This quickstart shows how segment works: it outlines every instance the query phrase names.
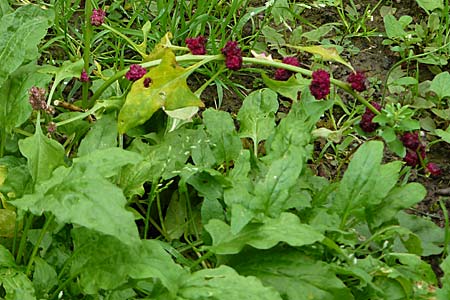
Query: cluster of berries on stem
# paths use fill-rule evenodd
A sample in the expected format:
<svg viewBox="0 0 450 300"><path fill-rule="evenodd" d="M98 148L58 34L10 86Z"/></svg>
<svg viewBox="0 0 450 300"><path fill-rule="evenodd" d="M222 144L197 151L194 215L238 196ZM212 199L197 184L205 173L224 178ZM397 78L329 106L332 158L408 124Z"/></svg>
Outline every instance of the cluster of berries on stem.
<svg viewBox="0 0 450 300"><path fill-rule="evenodd" d="M132 64L130 67L129 71L125 74L126 79L127 79L130 81L134 81L138 80L144 76L147 72L147 70L141 66L136 64Z"/></svg>
<svg viewBox="0 0 450 300"><path fill-rule="evenodd" d="M55 111L54 107L47 105L46 100L46 91L45 89L34 86L29 90L29 102L34 110L38 111L42 110L46 112L51 115L52 115L56 112Z"/></svg>
<svg viewBox="0 0 450 300"><path fill-rule="evenodd" d="M225 46L225 47L221 49L222 54L225 55L225 63L227 68L234 71L238 70L242 67L242 63L243 61L241 49L239 47L237 42L233 41L228 41Z"/></svg>
<svg viewBox="0 0 450 300"><path fill-rule="evenodd" d="M274 75L275 80L284 81L288 80L293 74L294 73L285 69L280 68L278 69L277 69ZM283 63L298 67L301 65L296 57L284 57L282 61Z"/></svg>
<svg viewBox="0 0 450 300"><path fill-rule="evenodd" d="M191 38L186 38L185 42L188 48L192 54L197 55L202 55L206 54L206 48L205 44L206 42L206 38L202 36L197 36L199 37Z"/></svg>
<svg viewBox="0 0 450 300"><path fill-rule="evenodd" d="M403 160L405 161L406 165L413 167L420 165L425 165L426 173L436 176L440 175L441 171L438 165L429 161L426 166L424 162L426 159L426 145L422 140L421 142L419 134L416 130L416 132L407 132L403 134L400 138L403 144L407 148L407 152Z"/></svg>
<svg viewBox="0 0 450 300"><path fill-rule="evenodd" d="M104 22L105 16L106 16L106 12L100 8L98 9L93 9L90 19L92 25L97 27L101 26Z"/></svg>
<svg viewBox="0 0 450 300"><path fill-rule="evenodd" d="M367 107L364 113L361 118L360 124L361 129L365 132L369 133L374 131L378 128L379 124L373 122L373 118L377 115L373 112L368 108ZM374 102L369 103L376 109L381 112L381 106L378 102Z"/></svg>
<svg viewBox="0 0 450 300"><path fill-rule="evenodd" d="M324 99L330 92L330 75L327 71L320 69L315 71L312 74L312 81L309 87L310 90L312 95L318 100Z"/></svg>

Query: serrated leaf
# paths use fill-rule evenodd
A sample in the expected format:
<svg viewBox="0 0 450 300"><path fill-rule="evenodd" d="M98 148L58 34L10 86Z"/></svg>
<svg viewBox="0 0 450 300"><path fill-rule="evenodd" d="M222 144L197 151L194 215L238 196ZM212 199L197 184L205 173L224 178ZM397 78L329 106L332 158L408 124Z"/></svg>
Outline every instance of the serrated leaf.
<svg viewBox="0 0 450 300"><path fill-rule="evenodd" d="M44 10L34 5L27 5L19 8L12 13L3 15L0 21L0 62L0 88L4 84L8 77L21 65L26 61L35 60L38 56L37 46L40 41L46 34L47 30L51 25L54 18L54 14L53 10Z"/></svg>
<svg viewBox="0 0 450 300"><path fill-rule="evenodd" d="M290 213L282 213L277 219L267 219L264 223L260 224L253 223L246 226L236 235L232 234L230 226L221 221L212 219L205 227L212 237L213 243L211 250L218 254L237 254L246 244L258 249L268 249L274 246L280 242L284 242L292 246L298 246L308 245L323 240L324 236L308 225L301 223L298 217Z"/></svg>
<svg viewBox="0 0 450 300"><path fill-rule="evenodd" d="M229 267L225 266L220 266L219 268L213 269L206 269L196 272L186 279L179 289L177 299L194 300L212 299L217 300L241 299L252 300L282 300L280 296L273 288L264 286L258 279L252 276L240 276L236 271Z"/></svg>
<svg viewBox="0 0 450 300"><path fill-rule="evenodd" d="M71 230L75 246L75 258L71 266L70 272L72 276L79 275L79 282L84 292L88 294L96 294L100 289L109 290L115 289L124 284L131 278L135 280L142 279L159 279L164 286L168 289L170 293L175 293L177 289L178 278L185 272L181 267L173 262L170 256L161 246L156 240L145 240L127 245L122 243L114 237L99 234L93 231L88 230L81 228Z"/></svg>
<svg viewBox="0 0 450 300"><path fill-rule="evenodd" d="M240 127L239 131L240 137L246 137L251 138L254 144L254 148L257 149L258 144L269 137L275 126L275 114L278 109L278 101L276 93L269 89L261 89L250 94L246 97L238 113L237 117L240 123Z"/></svg>
<svg viewBox="0 0 450 300"><path fill-rule="evenodd" d="M29 171L35 183L44 181L48 179L55 168L65 164L64 158L65 154L64 147L56 141L45 136L42 132L40 124L37 125L35 134L19 141L19 148L23 156L27 157Z"/></svg>
<svg viewBox="0 0 450 300"><path fill-rule="evenodd" d="M36 215L40 215L44 212L48 211L55 215L57 221L61 223L71 223L86 227L102 233L114 236L124 243L130 244L138 241L139 237L133 214L125 208L126 200L121 189L116 186L96 172L96 167L85 163L76 163L70 168L60 167L54 171L50 179L37 185L33 194L26 195L10 203L21 209L30 211Z"/></svg>
<svg viewBox="0 0 450 300"><path fill-rule="evenodd" d="M434 77L431 83L430 88L431 91L435 92L439 99L442 99L446 97L450 97L450 75L448 71L440 73Z"/></svg>
<svg viewBox="0 0 450 300"><path fill-rule="evenodd" d="M118 133L117 128L117 124L115 118L112 114L108 114L99 119L82 140L78 149L78 156L82 156L98 150L104 149L112 147L116 147L117 143L117 137Z"/></svg>
<svg viewBox="0 0 450 300"><path fill-rule="evenodd" d="M336 48L334 47L326 47L318 45L314 46L297 46L287 45L288 47L296 49L317 55L320 55L323 60L328 61L332 61L340 63L346 66L352 70L353 71L355 70L354 69L350 63L346 61L341 57L340 56Z"/></svg>
<svg viewBox="0 0 450 300"><path fill-rule="evenodd" d="M250 275L255 276L261 280L266 286L271 286L277 289L283 299L290 300L325 299L333 300L350 299L354 299L349 289L336 276L330 265L322 261L318 261L304 254L297 250L291 249L274 248L265 251L249 249L231 257L227 264L232 266L242 275Z"/></svg>
<svg viewBox="0 0 450 300"><path fill-rule="evenodd" d="M32 108L29 102L29 89L33 86L45 88L51 79L51 77L47 75L37 73L38 68L32 62L31 64L18 68L4 83L0 88L0 122L2 128L6 133L10 133L12 129L21 125L31 116Z"/></svg>
<svg viewBox="0 0 450 300"><path fill-rule="evenodd" d="M232 118L228 113L212 109L208 109L203 112L203 119L209 136L211 148L216 160L219 164L223 162L228 163L238 157L242 147L241 141L236 131Z"/></svg>
<svg viewBox="0 0 450 300"><path fill-rule="evenodd" d="M158 66L151 68L145 76L134 82L126 98L125 103L120 111L118 118L118 131L122 134L135 127L146 122L158 109L163 108L170 111L186 107L198 106L203 108L204 104L200 100L189 88L186 82L187 77L192 73L193 69L185 69L179 66L176 62L174 53L169 49L165 49L161 62ZM144 87L144 81L150 77L149 87Z"/></svg>

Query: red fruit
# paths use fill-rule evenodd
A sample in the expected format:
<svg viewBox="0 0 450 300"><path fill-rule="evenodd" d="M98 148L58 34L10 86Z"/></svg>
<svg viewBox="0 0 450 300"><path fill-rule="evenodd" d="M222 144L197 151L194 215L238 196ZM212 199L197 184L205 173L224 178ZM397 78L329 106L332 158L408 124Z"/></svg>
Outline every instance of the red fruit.
<svg viewBox="0 0 450 300"><path fill-rule="evenodd" d="M317 70L312 73L312 81L309 87L312 95L318 100L324 99L330 92L330 75L327 71L323 70Z"/></svg>
<svg viewBox="0 0 450 300"><path fill-rule="evenodd" d="M242 60L242 55L241 50L238 46L238 43L234 41L228 41L225 46L225 47L221 49L222 54L224 54L226 59L225 62L227 67L231 70L238 70L241 68L243 59Z"/></svg>
<svg viewBox="0 0 450 300"><path fill-rule="evenodd" d="M199 37L191 38L186 38L185 42L192 54L197 55L202 55L206 54L206 49L205 45L206 41L206 38L202 36L197 36Z"/></svg>
<svg viewBox="0 0 450 300"><path fill-rule="evenodd" d="M347 82L351 85L352 89L357 90L355 91L361 92L367 89L367 82L366 77L363 72L358 71L357 72L350 74L347 79Z"/></svg>
<svg viewBox="0 0 450 300"><path fill-rule="evenodd" d="M375 113L374 113L366 107L365 113L361 116L360 126L363 131L369 133L374 131L378 126L378 124L373 122L373 118L375 117ZM371 105L379 111L381 110L381 105L375 102L371 102Z"/></svg>
<svg viewBox="0 0 450 300"><path fill-rule="evenodd" d="M128 80L133 81L135 81L143 77L146 73L147 72L146 69L136 64L132 64L134 65L131 65L129 70L126 74L125 76Z"/></svg>
<svg viewBox="0 0 450 300"><path fill-rule="evenodd" d="M420 161L416 152L408 150L406 155L403 160L405 161L408 166L412 166L413 167L419 164Z"/></svg>
<svg viewBox="0 0 450 300"><path fill-rule="evenodd" d="M412 150L416 150L418 149L420 145L419 134L418 132L406 132L408 133L404 133L400 138L404 146Z"/></svg>
<svg viewBox="0 0 450 300"><path fill-rule="evenodd" d="M437 164L431 162L427 164L426 168L427 172L434 176L438 176L441 175L441 170Z"/></svg>
<svg viewBox="0 0 450 300"><path fill-rule="evenodd" d="M89 76L86 71L86 70L83 69L82 73L81 71L80 81L83 82L89 82Z"/></svg>
<svg viewBox="0 0 450 300"><path fill-rule="evenodd" d="M289 79L293 73L294 72L288 71L289 70L279 68L279 69L276 70L274 77L277 80L281 81L285 81ZM282 61L283 63L299 67L301 65L296 57L284 57Z"/></svg>

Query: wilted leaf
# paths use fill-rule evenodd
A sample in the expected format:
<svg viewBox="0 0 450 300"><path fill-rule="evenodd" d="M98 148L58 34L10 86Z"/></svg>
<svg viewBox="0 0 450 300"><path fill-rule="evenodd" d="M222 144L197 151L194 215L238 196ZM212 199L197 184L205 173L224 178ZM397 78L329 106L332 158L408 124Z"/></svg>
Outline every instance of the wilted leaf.
<svg viewBox="0 0 450 300"><path fill-rule="evenodd" d="M118 127L119 133L123 134L130 129L144 123L158 110L164 107L165 110L173 110L193 106L203 107L204 105L200 100L189 88L186 82L187 77L192 73L192 69L185 69L181 67L176 63L175 56L170 49L165 49L161 62L157 67L151 68L145 76L133 83L131 89L126 98L125 103L120 112L118 118ZM143 86L146 79L151 81L147 87Z"/></svg>

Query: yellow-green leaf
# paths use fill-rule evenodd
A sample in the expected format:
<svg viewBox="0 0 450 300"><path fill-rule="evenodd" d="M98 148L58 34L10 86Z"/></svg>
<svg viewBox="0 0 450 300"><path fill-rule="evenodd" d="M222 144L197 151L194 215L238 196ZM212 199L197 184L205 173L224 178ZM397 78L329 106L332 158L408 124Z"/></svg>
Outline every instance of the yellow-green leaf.
<svg viewBox="0 0 450 300"><path fill-rule="evenodd" d="M322 46L300 46L286 45L289 47L310 53L319 55L325 60L330 61L334 61L342 64L348 67L352 70L354 71L354 69L350 63L346 61L341 57L340 57L338 52L336 48L334 47L326 47L326 48Z"/></svg>
<svg viewBox="0 0 450 300"><path fill-rule="evenodd" d="M174 53L169 49L164 49L165 52L159 65L151 69L145 76L133 83L131 89L126 98L125 103L120 112L118 118L118 125L119 133L123 134L130 129L144 123L158 110L162 108L167 111L193 106L203 107L204 105L201 101L188 87L186 80L192 71L191 69L185 69L179 66L176 62ZM148 87L143 86L145 78L151 78Z"/></svg>

